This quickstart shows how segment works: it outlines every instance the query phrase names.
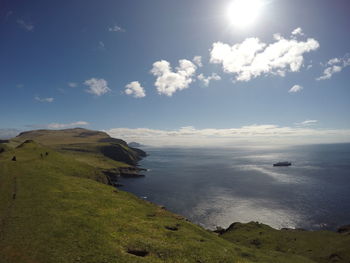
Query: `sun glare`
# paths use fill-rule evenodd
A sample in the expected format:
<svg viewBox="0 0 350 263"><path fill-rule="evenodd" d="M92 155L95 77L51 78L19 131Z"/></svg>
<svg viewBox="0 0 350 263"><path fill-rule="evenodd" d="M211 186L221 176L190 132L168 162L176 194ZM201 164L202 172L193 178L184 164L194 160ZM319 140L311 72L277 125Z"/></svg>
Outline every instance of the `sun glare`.
<svg viewBox="0 0 350 263"><path fill-rule="evenodd" d="M248 27L252 25L256 20L260 14L263 6L263 0L234 0L228 7L227 11L227 15L231 25L235 26L235 27L243 29Z"/></svg>

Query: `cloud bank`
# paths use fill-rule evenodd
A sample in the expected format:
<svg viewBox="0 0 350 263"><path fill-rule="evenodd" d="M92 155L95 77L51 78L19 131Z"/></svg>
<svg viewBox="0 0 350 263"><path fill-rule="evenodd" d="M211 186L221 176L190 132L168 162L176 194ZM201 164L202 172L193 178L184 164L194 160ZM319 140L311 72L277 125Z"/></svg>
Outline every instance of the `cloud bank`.
<svg viewBox="0 0 350 263"><path fill-rule="evenodd" d="M288 72L299 72L302 66L304 59L304 54L318 49L320 45L317 40L310 38L305 41L299 41L295 38L303 31L297 29L293 31L293 39L286 39L279 35L275 35L276 42L269 44L261 42L259 38L247 38L242 43L234 44L233 46L221 42L217 42L213 44L210 54L210 62L214 64L220 64L225 72L233 74L236 81L248 81L264 74L267 75L275 75L284 76Z"/></svg>
<svg viewBox="0 0 350 263"><path fill-rule="evenodd" d="M16 129L0 129L0 139L4 139L3 140L12 138L16 136L20 133L20 131Z"/></svg>
<svg viewBox="0 0 350 263"><path fill-rule="evenodd" d="M114 138L121 138L127 141L136 141L147 145L160 146L213 146L260 145L283 144L300 144L321 143L350 142L350 130L332 129L318 129L307 127L283 127L276 125L251 125L238 128L220 129L197 129L191 126L173 130L162 130L143 128L134 129L124 128L116 128L105 131Z"/></svg>
<svg viewBox="0 0 350 263"><path fill-rule="evenodd" d="M48 124L46 128L51 129L63 129L79 127L85 126L89 125L89 123L85 121L76 121L78 122L69 123L63 124L65 123L54 123Z"/></svg>

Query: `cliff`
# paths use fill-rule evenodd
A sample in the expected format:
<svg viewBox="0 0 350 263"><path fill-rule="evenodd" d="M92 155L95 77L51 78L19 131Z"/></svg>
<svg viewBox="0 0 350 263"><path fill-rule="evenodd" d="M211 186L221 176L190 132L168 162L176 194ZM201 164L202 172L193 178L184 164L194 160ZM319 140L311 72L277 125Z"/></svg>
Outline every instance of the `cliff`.
<svg viewBox="0 0 350 263"><path fill-rule="evenodd" d="M321 236L313 236L309 238L288 236L289 231L280 231L282 238L275 237L275 233L268 226L237 224L218 235L193 224L184 218L147 201L141 200L133 195L119 190L107 184L111 178L106 177L106 172L134 171L138 168L133 166L144 154L129 147L121 140L110 138L107 134L83 129L71 129L60 131L33 131L23 133L0 146L7 149L0 153L0 262L13 263L61 263L83 262L88 263L182 262L204 263L227 262L297 263L328 262L348 262L349 235L346 228L342 229L342 234L334 234L331 239ZM322 261L310 256L319 252L322 257ZM295 248L293 238L301 239ZM320 238L316 247L314 239ZM324 261L324 255L328 256L328 261Z"/></svg>

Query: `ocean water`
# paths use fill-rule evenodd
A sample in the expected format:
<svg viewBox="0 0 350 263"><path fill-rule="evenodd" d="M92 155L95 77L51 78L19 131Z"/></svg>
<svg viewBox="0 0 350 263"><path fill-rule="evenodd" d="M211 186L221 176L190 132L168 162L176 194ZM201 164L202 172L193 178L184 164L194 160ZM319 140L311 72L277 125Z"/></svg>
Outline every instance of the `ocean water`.
<svg viewBox="0 0 350 263"><path fill-rule="evenodd" d="M227 227L234 222L260 221L276 228L334 229L339 226L350 223L350 144L331 144L327 145L314 145L267 149L259 148L154 148L148 147L142 148L150 155L139 163L142 167L150 169L144 178L121 179L122 189L133 193L142 198L164 206L169 210L184 216L193 222L201 225L209 229L213 229L217 226ZM273 167L272 164L279 161L290 161L294 164L289 167Z"/></svg>

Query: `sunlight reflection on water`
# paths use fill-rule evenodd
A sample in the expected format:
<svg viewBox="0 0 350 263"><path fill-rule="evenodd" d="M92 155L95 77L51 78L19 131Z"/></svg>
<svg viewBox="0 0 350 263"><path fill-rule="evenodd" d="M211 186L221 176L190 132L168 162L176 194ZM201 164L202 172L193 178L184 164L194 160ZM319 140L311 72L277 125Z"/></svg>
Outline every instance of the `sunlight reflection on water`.
<svg viewBox="0 0 350 263"><path fill-rule="evenodd" d="M144 178L132 179L120 179L125 186L123 190L129 191L152 202L166 206L169 210L182 215L199 224L211 229L217 226L228 227L231 223L239 221L243 222L258 221L276 228L291 227L316 229L321 225L333 228L350 222L350 196L348 192L350 185L350 144L346 145L316 146L305 146L286 149L249 150L242 148L227 149L151 148L145 149L150 155L139 163L144 167L150 169ZM287 167L273 167L273 162L290 160L293 166Z"/></svg>
<svg viewBox="0 0 350 263"><path fill-rule="evenodd" d="M285 227L292 228L296 228L302 219L302 216L296 214L291 210L281 207L275 203L260 199L245 199L230 195L219 189L212 189L211 193L216 193L211 196L210 201L206 200L197 204L193 209L194 221L199 222L203 226L214 230L216 226L228 227L232 222L233 217L238 222L249 222L253 220L256 221L266 223L275 228L280 228Z"/></svg>

